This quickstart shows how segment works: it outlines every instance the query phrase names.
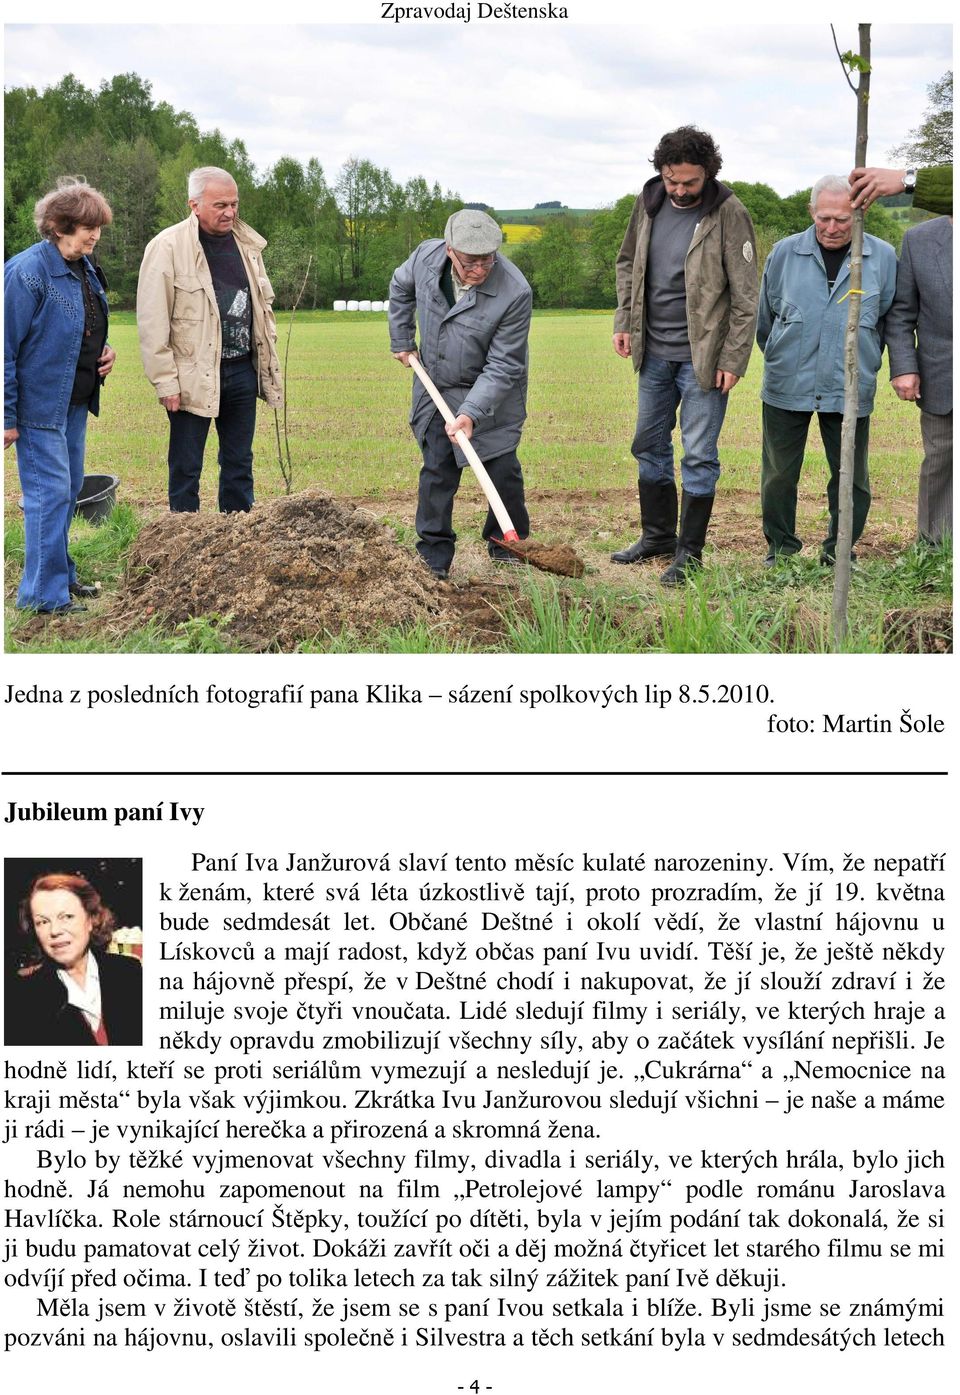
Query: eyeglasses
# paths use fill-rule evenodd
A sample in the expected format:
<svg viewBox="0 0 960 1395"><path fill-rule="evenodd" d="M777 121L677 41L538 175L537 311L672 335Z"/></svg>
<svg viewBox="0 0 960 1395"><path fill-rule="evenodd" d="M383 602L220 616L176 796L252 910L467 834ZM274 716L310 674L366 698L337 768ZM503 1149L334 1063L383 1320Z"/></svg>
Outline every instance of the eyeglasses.
<svg viewBox="0 0 960 1395"><path fill-rule="evenodd" d="M465 256L456 252L457 259L464 270L468 270L480 267L489 267L493 265L496 259L496 253L475 257Z"/></svg>

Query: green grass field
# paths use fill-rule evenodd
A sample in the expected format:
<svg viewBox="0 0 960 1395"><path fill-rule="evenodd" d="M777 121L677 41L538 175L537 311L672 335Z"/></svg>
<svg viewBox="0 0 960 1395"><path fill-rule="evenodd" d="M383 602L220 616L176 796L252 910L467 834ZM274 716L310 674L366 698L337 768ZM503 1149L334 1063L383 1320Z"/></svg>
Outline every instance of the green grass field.
<svg viewBox="0 0 960 1395"><path fill-rule="evenodd" d="M591 615L607 614L610 626L594 626L588 649L675 648L733 650L745 646L752 649L826 648L824 618L829 612L829 580L817 566L798 565L787 580L760 567L764 549L758 502L761 357L756 351L746 378L732 393L721 441L722 475L709 562L697 587L678 597L664 596L652 568L607 567L608 551L636 533L635 466L629 451L635 415L635 374L612 350L610 314L557 312L535 316L532 327L529 413L521 451L536 536L573 543L595 571L583 583L564 585L573 599L587 597ZM287 421L297 489L314 486L377 506L410 542L419 455L407 425L411 374L389 355L385 315L325 313L297 315L289 355ZM950 599L949 553L908 567L916 586L904 588L906 554L913 536L916 483L920 460L918 412L893 397L884 369L871 426L870 466L874 498L852 602L851 648L884 648L884 616L895 607L943 612ZM109 590L122 567L124 541L143 517L166 506L166 419L141 371L133 316L118 313L110 328L119 359L104 393L102 416L89 424L86 471L119 474L122 500L134 507L120 534L114 563L97 562ZM21 550L14 455L6 456L8 649L73 648L69 633L22 632L22 618L10 615ZM273 412L261 407L255 450L258 500L282 494ZM812 545L822 524L825 463L815 426L811 433L801 490ZM767 643L743 610L743 597L753 596L751 615L776 615L786 598L810 623L791 626L788 646L779 638ZM629 598L655 605L661 618L653 636L631 628ZM583 648L581 639L554 633L542 645L527 629L514 648ZM202 508L215 507L216 469L212 444L204 473ZM113 647L86 622L77 648ZM460 500L456 524L463 537L479 513ZM527 582L541 600L555 583L537 574ZM144 647L167 648L168 639L157 629ZM695 628L675 640L678 615ZM288 324L281 319L279 348L283 358ZM394 648L403 638L382 636L381 647ZM466 482L460 496L477 495L474 481ZM97 531L77 526L78 537ZM568 616L584 607L563 607Z"/></svg>

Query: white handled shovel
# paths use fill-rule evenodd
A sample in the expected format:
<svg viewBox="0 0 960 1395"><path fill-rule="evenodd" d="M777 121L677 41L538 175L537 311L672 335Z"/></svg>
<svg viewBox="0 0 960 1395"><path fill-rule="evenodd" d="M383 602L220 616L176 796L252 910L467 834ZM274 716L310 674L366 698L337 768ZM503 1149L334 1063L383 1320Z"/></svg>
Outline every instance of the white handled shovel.
<svg viewBox="0 0 960 1395"><path fill-rule="evenodd" d="M481 488L502 531L504 543L516 543L521 541L500 496L483 463L462 428L456 432L455 439L475 472ZM453 423L456 418L420 361L418 357L411 354L409 362L448 425Z"/></svg>

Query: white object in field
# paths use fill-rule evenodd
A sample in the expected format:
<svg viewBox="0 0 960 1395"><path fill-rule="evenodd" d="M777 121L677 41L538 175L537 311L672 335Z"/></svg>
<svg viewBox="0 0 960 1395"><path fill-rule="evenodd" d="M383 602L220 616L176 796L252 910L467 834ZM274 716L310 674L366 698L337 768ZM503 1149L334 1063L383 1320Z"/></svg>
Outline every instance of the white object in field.
<svg viewBox="0 0 960 1395"><path fill-rule="evenodd" d="M506 541L519 541L519 537L499 494L483 464L462 428L456 432L455 439L474 471ZM456 418L416 355L411 355L408 361L421 381L448 425L453 423Z"/></svg>
<svg viewBox="0 0 960 1395"><path fill-rule="evenodd" d="M359 307L358 301L354 300L347 300L346 307L347 311L357 311Z"/></svg>
<svg viewBox="0 0 960 1395"><path fill-rule="evenodd" d="M347 302L344 300L335 300L333 303L333 311L345 311L347 308Z"/></svg>
<svg viewBox="0 0 960 1395"><path fill-rule="evenodd" d="M374 312L382 312L384 307L382 301L376 300L370 301L370 309Z"/></svg>
<svg viewBox="0 0 960 1395"><path fill-rule="evenodd" d="M384 312L389 312L390 307L390 303L389 299L385 299L382 304L382 308Z"/></svg>
<svg viewBox="0 0 960 1395"><path fill-rule="evenodd" d="M371 301L367 299L358 301L358 309L362 312L369 312L371 309Z"/></svg>

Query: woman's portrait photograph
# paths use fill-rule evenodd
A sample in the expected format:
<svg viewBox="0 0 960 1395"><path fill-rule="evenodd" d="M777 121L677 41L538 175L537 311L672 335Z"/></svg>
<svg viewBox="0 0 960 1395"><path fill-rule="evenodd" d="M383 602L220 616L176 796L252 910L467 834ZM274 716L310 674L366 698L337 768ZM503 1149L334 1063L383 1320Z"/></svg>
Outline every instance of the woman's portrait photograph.
<svg viewBox="0 0 960 1395"><path fill-rule="evenodd" d="M140 859L9 859L5 860L6 957L4 1041L7 1046L134 1046L142 1044L142 933L140 927L142 900L142 863Z"/></svg>

